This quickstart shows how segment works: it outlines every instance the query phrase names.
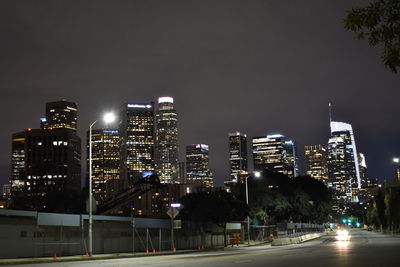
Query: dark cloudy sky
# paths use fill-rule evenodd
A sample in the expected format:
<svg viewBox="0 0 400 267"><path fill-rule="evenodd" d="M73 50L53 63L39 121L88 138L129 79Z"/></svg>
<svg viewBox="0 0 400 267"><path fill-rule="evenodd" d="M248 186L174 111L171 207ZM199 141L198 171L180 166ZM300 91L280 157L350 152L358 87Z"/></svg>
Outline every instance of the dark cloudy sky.
<svg viewBox="0 0 400 267"><path fill-rule="evenodd" d="M0 5L0 116L1 120L0 143L0 181L4 182L10 178L10 160L11 134L29 127L38 128L38 118L44 115L45 102L66 98L79 104L79 132L82 137L90 122L107 110L118 107L122 102L148 102L165 95L174 97L179 115L180 149L182 158L185 145L191 143L205 143L210 145L210 160L218 184L228 177L228 131L241 130L250 137L279 132L297 141L301 158L304 144L326 144L329 137L328 101L334 104L334 119L351 123L354 129L358 150L366 154L369 173L371 177L392 178L393 172L392 156L400 155L399 122L400 76L385 69L379 58L380 49L371 49L365 41L355 40L353 34L344 30L342 23L346 11L352 7L365 5L366 1L266 1L187 1L114 1L4 1Z"/></svg>

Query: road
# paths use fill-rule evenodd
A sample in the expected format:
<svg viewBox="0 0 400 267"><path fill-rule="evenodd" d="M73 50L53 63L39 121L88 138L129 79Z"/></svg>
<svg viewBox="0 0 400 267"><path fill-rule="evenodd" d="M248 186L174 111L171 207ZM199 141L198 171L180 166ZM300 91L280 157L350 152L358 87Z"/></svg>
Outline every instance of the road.
<svg viewBox="0 0 400 267"><path fill-rule="evenodd" d="M56 267L66 266L77 267L81 266L98 267L163 266L191 266L195 267L228 266L232 267L239 266L258 266L262 267L289 266L293 267L308 266L326 266L330 267L339 266L350 266L352 267L363 266L379 267L400 266L400 238L362 230L351 230L351 237L349 241L337 241L335 237L331 235L322 237L316 240L310 241L302 244L278 247L264 246L248 247L237 249L229 249L224 251L202 252L161 256L129 258L105 260L86 261L74 262L64 262L40 264L18 265L31 267L35 266Z"/></svg>

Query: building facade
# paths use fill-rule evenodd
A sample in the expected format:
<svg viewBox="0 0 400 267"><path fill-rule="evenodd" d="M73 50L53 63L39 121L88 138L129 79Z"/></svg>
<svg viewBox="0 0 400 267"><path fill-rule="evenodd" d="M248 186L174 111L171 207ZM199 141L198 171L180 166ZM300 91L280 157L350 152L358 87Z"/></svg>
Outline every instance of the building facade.
<svg viewBox="0 0 400 267"><path fill-rule="evenodd" d="M178 144L177 113L173 105L174 101L172 97L160 97L158 100L158 109L156 112L156 129L155 152L154 156L155 162L155 170L159 177L161 183L179 183L178 177L179 173Z"/></svg>
<svg viewBox="0 0 400 267"><path fill-rule="evenodd" d="M295 144L293 140L286 139L283 135L279 134L271 135L257 137L253 137L252 142L253 153L254 169L256 171L262 171L267 170L284 174L290 177L296 177L298 174L298 164Z"/></svg>
<svg viewBox="0 0 400 267"><path fill-rule="evenodd" d="M236 182L240 181L240 178L248 174L248 170L247 147L247 138L246 134L241 133L237 131L233 133L229 133L229 151L230 173L230 182Z"/></svg>
<svg viewBox="0 0 400 267"><path fill-rule="evenodd" d="M114 196L118 192L120 156L118 130L112 129L96 129L92 131L91 141L92 143L92 180L93 196L97 201L102 202ZM87 177L89 177L89 152L87 152L87 166L88 173ZM89 151L89 130L87 133L87 151Z"/></svg>
<svg viewBox="0 0 400 267"><path fill-rule="evenodd" d="M5 183L7 184L3 184L2 196L3 200L7 200L11 199L11 184L9 183Z"/></svg>
<svg viewBox="0 0 400 267"><path fill-rule="evenodd" d="M333 121L331 124L331 137L328 143L328 185L331 189L333 191L335 203L334 208L340 213L345 213L349 203L353 201L358 201L358 192L361 187L361 182L359 170L359 163L352 126L347 123Z"/></svg>
<svg viewBox="0 0 400 267"><path fill-rule="evenodd" d="M143 172L154 172L154 103L139 103L141 104L126 103L121 109L119 116L119 127L118 131L120 140L120 187L119 191L124 191L131 187L137 180L141 178Z"/></svg>
<svg viewBox="0 0 400 267"><path fill-rule="evenodd" d="M342 137L331 137L328 142L328 187L332 190L335 202L334 208L338 211L341 210L345 211L346 205L351 202L352 196L351 179L350 181L349 176L346 158L346 145Z"/></svg>
<svg viewBox="0 0 400 267"><path fill-rule="evenodd" d="M361 188L365 188L368 187L367 169L366 159L364 154L359 152L358 154L359 172L360 180L361 184Z"/></svg>
<svg viewBox="0 0 400 267"><path fill-rule="evenodd" d="M325 147L321 145L306 145L305 148L306 170L306 174L317 180L321 181L326 185L328 185L328 181L327 158L327 151Z"/></svg>
<svg viewBox="0 0 400 267"><path fill-rule="evenodd" d="M191 144L186 147L186 178L187 184L192 185L195 187L199 187L199 189L204 188L213 188L213 180L212 173L209 167L209 146L204 144Z"/></svg>
<svg viewBox="0 0 400 267"><path fill-rule="evenodd" d="M62 201L67 201L64 197L79 195L81 188L81 142L73 130L67 129L29 129L12 135L12 154L11 163L12 167L11 188L11 196L18 208L23 208L31 210L44 210L55 211L55 209L67 211L72 205L72 203L62 203Z"/></svg>
<svg viewBox="0 0 400 267"><path fill-rule="evenodd" d="M41 129L55 129L59 128L66 129L70 129L76 133L77 129L77 104L73 102L70 102L66 100L59 100L61 101L50 102L46 103L46 118L41 118Z"/></svg>

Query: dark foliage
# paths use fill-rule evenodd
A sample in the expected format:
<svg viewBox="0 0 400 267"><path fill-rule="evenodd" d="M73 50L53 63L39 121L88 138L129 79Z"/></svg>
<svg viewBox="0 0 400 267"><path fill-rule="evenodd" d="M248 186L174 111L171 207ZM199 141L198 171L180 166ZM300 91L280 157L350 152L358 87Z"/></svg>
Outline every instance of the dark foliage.
<svg viewBox="0 0 400 267"><path fill-rule="evenodd" d="M275 224L281 221L311 222L322 223L329 220L332 204L331 194L323 183L308 176L297 177L292 179L287 176L282 174L265 171L260 178L251 177L248 179L249 193L249 201L250 213L255 223L262 224ZM245 185L241 184L239 189L235 190L240 198L245 199Z"/></svg>
<svg viewBox="0 0 400 267"><path fill-rule="evenodd" d="M373 0L370 4L365 7L358 8L354 8L347 12L347 15L344 21L344 26L346 30L353 31L358 39L367 39L371 46L383 45L383 51L381 57L385 66L395 73L400 66L400 0Z"/></svg>

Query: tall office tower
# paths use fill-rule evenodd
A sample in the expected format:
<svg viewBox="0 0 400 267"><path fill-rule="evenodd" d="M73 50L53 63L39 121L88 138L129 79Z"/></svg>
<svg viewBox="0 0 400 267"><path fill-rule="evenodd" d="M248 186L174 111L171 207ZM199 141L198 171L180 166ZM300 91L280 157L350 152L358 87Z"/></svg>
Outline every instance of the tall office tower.
<svg viewBox="0 0 400 267"><path fill-rule="evenodd" d="M245 134L238 132L229 133L229 142L230 164L230 173L232 182L236 182L240 181L241 176L246 175L248 170L247 153L247 137Z"/></svg>
<svg viewBox="0 0 400 267"><path fill-rule="evenodd" d="M50 128L54 129L59 128L63 128L73 130L75 133L77 130L77 103L71 102L64 100L59 101L51 102L46 103L46 117L44 122L41 118L41 128L46 129Z"/></svg>
<svg viewBox="0 0 400 267"><path fill-rule="evenodd" d="M180 162L178 163L179 169L178 175L179 179L179 183L182 184L186 184L186 162Z"/></svg>
<svg viewBox="0 0 400 267"><path fill-rule="evenodd" d="M81 185L81 145L79 137L77 137L74 131L67 129L49 129L45 130L41 129L29 129L22 132L16 133L12 135L12 152L11 163L12 167L11 190L12 198L15 205L25 209L36 210L43 210L63 212L71 211L73 204L78 204L67 198L79 196Z"/></svg>
<svg viewBox="0 0 400 267"><path fill-rule="evenodd" d="M160 97L158 100L158 109L156 112L156 134L154 158L155 162L155 170L159 177L161 183L179 183L178 174L179 170L178 161L178 138L177 117L177 113L173 105L173 97Z"/></svg>
<svg viewBox="0 0 400 267"><path fill-rule="evenodd" d="M187 174L186 179L187 183L195 187L206 188L213 188L213 180L212 173L209 167L209 149L208 145L202 144L193 144L186 147L186 168Z"/></svg>
<svg viewBox="0 0 400 267"><path fill-rule="evenodd" d="M253 151L254 171L262 171L266 169L274 172L278 172L289 176L290 177L294 177L298 175L298 163L295 144L293 140L287 140L283 135L280 134L270 135L259 137L253 137L252 142Z"/></svg>
<svg viewBox="0 0 400 267"><path fill-rule="evenodd" d="M328 184L330 188L332 188L336 203L334 207L338 212L345 212L349 202L353 201L357 201L357 193L361 186L361 181L359 173L358 155L357 153L353 131L351 125L346 123L332 121L330 125L331 127L331 137L328 143Z"/></svg>
<svg viewBox="0 0 400 267"><path fill-rule="evenodd" d="M328 159L327 163L328 167L328 187L332 189L334 197L334 209L338 212L344 213L346 207L349 202L351 202L352 196L351 180L349 178L348 168L348 164L346 158L346 143L342 137L331 137L328 142Z"/></svg>
<svg viewBox="0 0 400 267"><path fill-rule="evenodd" d="M359 172L361 184L361 188L365 188L368 187L367 169L366 160L366 159L364 154L359 152L358 154Z"/></svg>
<svg viewBox="0 0 400 267"><path fill-rule="evenodd" d="M150 172L154 171L154 110L153 103L141 104L133 104L129 103L124 105L121 109L119 117L119 129L118 129L120 140L120 191L124 191L132 186L132 184L142 177L143 172Z"/></svg>
<svg viewBox="0 0 400 267"><path fill-rule="evenodd" d="M3 190L2 194L3 200L9 200L11 197L11 184L9 183L5 183L7 184L3 184Z"/></svg>
<svg viewBox="0 0 400 267"><path fill-rule="evenodd" d="M46 129L47 127L47 119L46 117L42 117L41 119L40 117L40 129Z"/></svg>
<svg viewBox="0 0 400 267"><path fill-rule="evenodd" d="M307 174L308 175L316 179L322 181L326 186L328 183L327 159L327 153L326 148L321 145L306 145L305 148L305 154Z"/></svg>
<svg viewBox="0 0 400 267"><path fill-rule="evenodd" d="M97 201L102 202L116 194L118 189L120 157L119 144L119 138L118 131L114 129L96 129L92 131L92 184L94 197ZM87 133L87 151L89 151L89 130ZM87 166L89 171L89 152L87 152Z"/></svg>

